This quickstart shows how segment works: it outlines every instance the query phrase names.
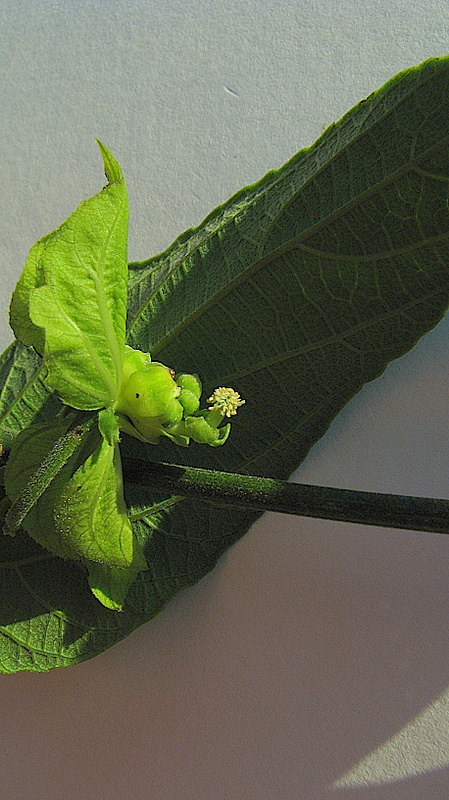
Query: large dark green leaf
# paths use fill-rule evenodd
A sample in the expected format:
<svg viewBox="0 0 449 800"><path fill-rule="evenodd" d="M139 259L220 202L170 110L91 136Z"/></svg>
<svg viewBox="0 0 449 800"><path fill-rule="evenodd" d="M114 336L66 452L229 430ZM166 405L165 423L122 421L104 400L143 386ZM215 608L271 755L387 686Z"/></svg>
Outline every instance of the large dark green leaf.
<svg viewBox="0 0 449 800"><path fill-rule="evenodd" d="M129 342L179 371L199 372L207 392L220 384L234 387L247 401L233 424L229 441L222 448L178 448L163 443L156 448L126 439L121 446L130 455L278 477L289 476L345 403L368 381L380 374L390 360L404 353L443 316L449 296L449 62L447 58L434 60L401 74L357 106L310 147L212 213L198 229L186 232L164 253L144 263L131 265L128 330ZM170 504L129 487L127 497L137 534L143 545L150 569L138 575L122 614L102 609L90 595L86 579L78 566L47 554L23 535L4 542L3 550L0 662L6 671L64 666L97 654L159 611L176 592L200 579L216 562L221 553L247 530L256 515L215 509L186 501ZM38 358L20 347L7 352L0 367L6 384L0 399L0 435L6 442L34 418L51 419L55 402L41 385ZM161 504L152 516L144 515L149 503Z"/></svg>

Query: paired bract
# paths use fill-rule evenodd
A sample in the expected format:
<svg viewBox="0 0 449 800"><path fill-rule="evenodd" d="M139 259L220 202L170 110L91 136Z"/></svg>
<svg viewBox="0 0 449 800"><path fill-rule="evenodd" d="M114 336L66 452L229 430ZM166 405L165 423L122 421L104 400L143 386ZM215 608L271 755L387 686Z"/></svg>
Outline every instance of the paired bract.
<svg viewBox="0 0 449 800"><path fill-rule="evenodd" d="M40 353L47 371L45 382L65 404L58 421L32 425L21 432L14 441L5 472L5 488L12 505L6 520L5 533L13 534L21 524L36 541L59 557L80 561L88 570L90 588L101 603L110 609L121 610L130 584L147 564L128 517L124 496L119 442L120 430L154 446L162 436L184 447L191 442L221 446L229 436L230 424L221 425L243 402L235 391L221 386L211 397L212 407L200 409L201 383L197 375L176 372L162 363L152 361L150 355L126 346L128 201L122 171L110 152L99 142L108 184L94 197L82 203L62 226L38 242L31 250L11 302L10 321L17 339Z"/></svg>

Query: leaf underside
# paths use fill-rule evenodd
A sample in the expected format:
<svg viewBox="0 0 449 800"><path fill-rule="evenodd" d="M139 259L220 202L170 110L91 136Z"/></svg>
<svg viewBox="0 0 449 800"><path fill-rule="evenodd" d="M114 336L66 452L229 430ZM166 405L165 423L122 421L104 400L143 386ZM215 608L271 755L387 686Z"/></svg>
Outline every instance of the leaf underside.
<svg viewBox="0 0 449 800"><path fill-rule="evenodd" d="M127 455L284 478L291 474L343 406L368 381L382 373L389 361L406 352L441 319L449 301L449 58L431 60L396 77L328 129L314 146L297 154L285 166L243 190L207 218L197 229L185 232L166 252L144 263L130 265L128 342L177 370L200 374L206 394L217 386L233 386L247 401L233 423L230 438L223 448L178 448L163 443L154 448L123 436L122 448ZM187 501L158 506L165 498L127 486L127 499L136 535L143 548L150 569L139 574L128 595L123 613L107 611L91 595L81 566L52 556L23 534L2 541L2 591L0 665L5 672L67 666L98 654L160 611L176 592L196 582L213 567L221 554L245 532L258 515L210 507ZM7 446L23 426L52 419L58 402L44 387L39 357L16 343L0 359L0 440ZM153 515L144 513L152 504L159 507Z"/></svg>

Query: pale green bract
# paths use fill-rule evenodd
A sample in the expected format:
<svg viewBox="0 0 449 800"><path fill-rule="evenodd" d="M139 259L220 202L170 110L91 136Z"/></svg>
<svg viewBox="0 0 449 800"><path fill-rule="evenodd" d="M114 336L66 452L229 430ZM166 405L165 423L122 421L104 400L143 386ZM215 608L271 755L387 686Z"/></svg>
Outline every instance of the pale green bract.
<svg viewBox="0 0 449 800"><path fill-rule="evenodd" d="M33 425L21 432L13 442L5 473L5 488L13 509L6 519L5 532L13 535L20 523L37 542L59 557L80 561L88 570L91 591L105 607L121 611L130 584L147 565L129 518L124 497L119 441L119 429L147 443L157 444L161 436L185 447L191 440L217 447L228 439L230 424L220 426L227 409L200 409L201 382L196 375L182 374L175 376L173 369L151 359L151 355L125 345L128 267L127 258L128 202L122 170L107 148L99 142L108 183L99 194L81 204L62 226L36 243L31 250L11 301L10 322L18 340L36 350L44 359L46 387L55 391L64 405L86 412L99 411L95 426L76 427L76 412L66 413L55 422Z"/></svg>
<svg viewBox="0 0 449 800"><path fill-rule="evenodd" d="M122 608L127 590L139 571L146 568L146 563L137 541L128 517L123 495L121 464L117 441L111 443L95 428L88 434L80 452L75 452L37 499L23 521L23 527L38 543L58 556L82 562L89 572L89 583L94 593L106 607L117 610ZM56 423L52 422L30 426L20 433L14 442L5 472L5 486L10 499L13 503L26 491L29 481L38 470L49 452L59 440L67 435L68 427L64 419Z"/></svg>
<svg viewBox="0 0 449 800"><path fill-rule="evenodd" d="M52 389L56 390L64 403L77 409L92 410L107 407L116 399L120 383L126 331L128 202L125 184L120 167L104 146L100 144L108 184L99 194L81 204L61 227L38 242L32 250L13 296L11 308L11 324L17 338L27 344L32 344L43 356L48 373L46 383Z"/></svg>

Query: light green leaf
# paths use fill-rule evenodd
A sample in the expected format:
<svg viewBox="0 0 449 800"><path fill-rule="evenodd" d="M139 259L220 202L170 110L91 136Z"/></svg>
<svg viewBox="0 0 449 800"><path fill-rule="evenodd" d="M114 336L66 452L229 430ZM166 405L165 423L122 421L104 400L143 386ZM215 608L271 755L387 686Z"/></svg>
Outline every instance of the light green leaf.
<svg viewBox="0 0 449 800"><path fill-rule="evenodd" d="M28 501L31 486L39 489L27 505L22 524L35 541L59 557L82 561L88 568L94 594L106 607L117 610L122 608L126 592L139 571L146 568L146 563L130 523L124 498L120 455L117 444L110 444L96 432L90 433L89 419L83 428L74 426L73 415L69 415L63 421L32 425L16 437L5 471L5 487L14 509L21 500ZM68 450L68 457L56 464L52 454L58 454L78 436L79 431L79 451ZM6 515L6 523L11 513L11 508ZM118 435L118 427L115 421L115 431Z"/></svg>
<svg viewBox="0 0 449 800"><path fill-rule="evenodd" d="M119 429L118 420L112 409L108 408L99 412L98 417L98 426L101 434L110 446L119 443Z"/></svg>
<svg viewBox="0 0 449 800"><path fill-rule="evenodd" d="M77 554L81 558L124 569L129 567L143 569L147 567L135 537L127 515L127 510L123 495L123 489L120 454L117 445L111 445L103 438L83 462L60 492L54 503L54 519L56 527L61 536Z"/></svg>
<svg viewBox="0 0 449 800"><path fill-rule="evenodd" d="M96 196L82 203L66 222L46 240L33 257L36 283L45 283L32 289L31 266L19 283L11 320L25 318L26 292L29 291L29 314L33 324L45 331L44 362L48 370L47 385L57 391L63 402L75 408L91 410L111 405L116 398L120 384L125 337L127 269L127 242L128 208L125 184L119 167L109 152L101 145L106 173L111 182ZM32 338L24 321L15 332L20 338L25 328L26 344Z"/></svg>
<svg viewBox="0 0 449 800"><path fill-rule="evenodd" d="M5 479L9 494L14 500L6 515L5 522L5 532L13 536L33 507L37 503L52 481L74 454L82 445L89 434L95 421L92 416L72 412L66 415L63 423L57 425L56 430L63 432L48 452L44 454L42 462L32 475L27 474L27 481L17 495L17 482L23 483L23 473L28 471L28 447L37 445L36 426L31 426L15 439L5 470ZM44 426L45 433L54 433L55 425L48 431L48 422ZM43 430L39 425L38 430Z"/></svg>
<svg viewBox="0 0 449 800"><path fill-rule="evenodd" d="M45 344L45 337L43 329L36 326L31 320L29 307L31 290L43 285L45 280L42 264L42 257L48 243L54 234L50 234L41 239L31 248L25 265L12 297L10 308L10 324L17 338L25 345L33 345L39 354L43 355Z"/></svg>
<svg viewBox="0 0 449 800"><path fill-rule="evenodd" d="M35 476L40 471L49 454L65 436L72 420L62 420L36 424L25 429L15 439L5 471L5 486L7 494L12 503L17 502ZM72 475L77 454L74 454L58 472L30 508L22 523L23 528L31 535L36 542L61 558L79 559L80 555L67 538L62 537L54 522L54 504L60 492Z"/></svg>
<svg viewBox="0 0 449 800"><path fill-rule="evenodd" d="M132 565L126 569L123 569L102 564L90 562L88 566L89 574L89 585L94 595L104 607L114 611L122 611L127 593L131 585L142 568L138 565Z"/></svg>
<svg viewBox="0 0 449 800"><path fill-rule="evenodd" d="M449 285L449 59L435 59L399 75L352 110L310 147L211 214L198 229L184 233L166 252L145 263L131 266L129 305L129 343L180 372L198 372L207 398L217 386L232 386L245 399L223 448L177 448L170 442L151 447L124 435L121 447L129 455L281 477L291 474L350 397L436 324L448 305ZM212 568L221 554L244 533L257 515L168 498L125 487L135 535L142 544L149 567L131 587L120 615L102 608L89 594L77 570L57 559L51 568L30 542L29 562L19 536L6 542L1 552L6 595L0 617L3 627L0 654L3 671L42 670L75 663L102 651L159 611L175 593L197 581ZM14 431L14 406L25 416L19 393L6 413ZM50 420L43 401L33 408Z"/></svg>

